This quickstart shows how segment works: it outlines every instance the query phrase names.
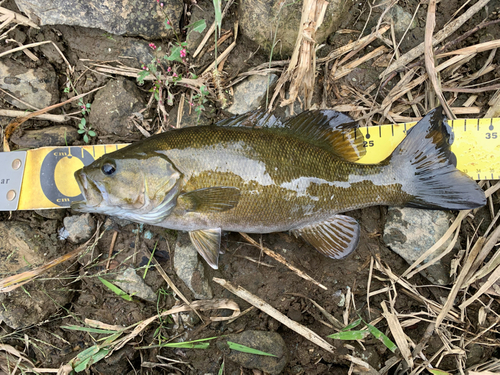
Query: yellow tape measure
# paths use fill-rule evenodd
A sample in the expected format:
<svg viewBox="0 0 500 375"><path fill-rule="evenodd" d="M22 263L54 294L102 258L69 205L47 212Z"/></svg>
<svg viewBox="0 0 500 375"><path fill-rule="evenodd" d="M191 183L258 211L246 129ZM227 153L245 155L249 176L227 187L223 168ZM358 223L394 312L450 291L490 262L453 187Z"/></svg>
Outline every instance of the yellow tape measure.
<svg viewBox="0 0 500 375"><path fill-rule="evenodd" d="M32 150L0 153L0 162L2 166L0 174L0 211L63 208L70 207L71 202L83 199L73 175L75 171L105 154L126 146L125 144L113 145L57 147L46 147ZM457 168L463 171L476 180L486 179L491 180L500 179L500 118L493 119L464 119L448 121L453 130L454 140L451 148L457 159ZM405 136L407 131L416 123L405 123L394 125L384 125L361 128L367 153L359 162L364 163L377 163L388 157Z"/></svg>

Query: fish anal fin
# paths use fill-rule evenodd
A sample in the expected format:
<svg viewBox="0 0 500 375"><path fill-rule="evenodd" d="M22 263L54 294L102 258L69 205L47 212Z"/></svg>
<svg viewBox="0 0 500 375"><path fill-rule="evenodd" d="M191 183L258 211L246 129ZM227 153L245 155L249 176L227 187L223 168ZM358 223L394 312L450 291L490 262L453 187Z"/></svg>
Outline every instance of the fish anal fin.
<svg viewBox="0 0 500 375"><path fill-rule="evenodd" d="M233 187L223 187L214 187L198 189L193 191L182 194L179 196L178 201L179 205L187 211L194 212L223 212L232 209L238 204L240 196L240 189Z"/></svg>
<svg viewBox="0 0 500 375"><path fill-rule="evenodd" d="M300 236L322 254L328 257L336 259L341 259L345 257L355 250L358 244L360 230L359 225L356 220L348 216L342 215L336 215L322 222L309 225L292 230L295 236Z"/></svg>
<svg viewBox="0 0 500 375"><path fill-rule="evenodd" d="M354 162L358 160L366 154L366 149L363 144L364 138L358 128L358 124L350 117L334 110L315 110L313 111L305 111L296 116L289 119L282 126L303 139L304 139L326 150L347 161Z"/></svg>
<svg viewBox="0 0 500 375"><path fill-rule="evenodd" d="M190 231L189 234L191 241L197 250L198 252L213 269L218 269L218 260L220 248L221 236L221 228L216 228L214 229L198 230L194 231Z"/></svg>

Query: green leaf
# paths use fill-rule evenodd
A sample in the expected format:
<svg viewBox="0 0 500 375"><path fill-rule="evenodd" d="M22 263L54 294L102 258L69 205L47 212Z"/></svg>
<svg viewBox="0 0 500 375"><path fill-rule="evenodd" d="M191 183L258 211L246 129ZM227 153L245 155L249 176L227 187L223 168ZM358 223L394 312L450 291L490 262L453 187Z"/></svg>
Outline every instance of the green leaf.
<svg viewBox="0 0 500 375"><path fill-rule="evenodd" d="M205 30L206 26L206 23L204 19L201 19L187 26L187 28L191 29L191 31L195 31L199 33L201 33Z"/></svg>
<svg viewBox="0 0 500 375"><path fill-rule="evenodd" d="M91 108L91 104L89 103L87 103L86 105L86 109L87 107L88 109Z"/></svg>
<svg viewBox="0 0 500 375"><path fill-rule="evenodd" d="M167 18L164 22L164 24L167 30L169 30L173 28L171 27L173 26L169 25L169 21Z"/></svg>
<svg viewBox="0 0 500 375"><path fill-rule="evenodd" d="M92 130L89 130L88 133L89 136L94 137L96 136L96 132Z"/></svg>
<svg viewBox="0 0 500 375"><path fill-rule="evenodd" d="M442 370L437 369L433 369L427 368L428 371L434 375L451 375L450 373Z"/></svg>
<svg viewBox="0 0 500 375"><path fill-rule="evenodd" d="M78 129L77 133L78 132L79 134L83 134L87 131L84 129Z"/></svg>
<svg viewBox="0 0 500 375"><path fill-rule="evenodd" d="M218 28L219 33L221 29L222 16L221 9L221 0L213 0L214 7L215 11L215 20L217 24Z"/></svg>
<svg viewBox="0 0 500 375"><path fill-rule="evenodd" d="M327 336L329 338L343 340L361 340L367 337L370 333L370 331L366 330L358 330L354 331L343 331Z"/></svg>
<svg viewBox="0 0 500 375"><path fill-rule="evenodd" d="M180 52L182 48L182 46L177 46L172 49L170 55L167 57L166 55L166 59L170 61L177 61L182 63L183 62L181 57L180 56Z"/></svg>
<svg viewBox="0 0 500 375"><path fill-rule="evenodd" d="M141 83L142 84L144 83L144 79L150 74L150 72L146 70L143 70L139 72L137 76L137 81Z"/></svg>
<svg viewBox="0 0 500 375"><path fill-rule="evenodd" d="M360 318L343 328L341 331L347 331L352 329L358 326L362 321L362 319Z"/></svg>
<svg viewBox="0 0 500 375"><path fill-rule="evenodd" d="M86 133L83 137L85 143L89 143L89 139L87 134Z"/></svg>
<svg viewBox="0 0 500 375"><path fill-rule="evenodd" d="M81 128L85 127L86 123L86 119L84 118L82 118L80 122L80 123L79 127Z"/></svg>
<svg viewBox="0 0 500 375"><path fill-rule="evenodd" d="M394 353L398 348L395 343L391 341L388 337L375 327L374 326L367 323L366 324L370 332L373 336L379 340L390 350Z"/></svg>
<svg viewBox="0 0 500 375"><path fill-rule="evenodd" d="M236 343L230 341L226 341L230 349L246 353L254 354L259 355L270 356L277 357L276 355L264 352L247 346Z"/></svg>
<svg viewBox="0 0 500 375"><path fill-rule="evenodd" d="M102 334L114 334L118 331L113 330L99 329L97 328L85 327L70 325L72 326L61 326L60 328L77 331Z"/></svg>
<svg viewBox="0 0 500 375"><path fill-rule="evenodd" d="M97 345L95 345L79 353L70 363L75 372L79 372L84 371L87 367L87 365L95 364L106 356L110 352L110 348L102 348Z"/></svg>
<svg viewBox="0 0 500 375"><path fill-rule="evenodd" d="M223 361L219 370L218 375L223 375L224 371L224 361Z"/></svg>
<svg viewBox="0 0 500 375"><path fill-rule="evenodd" d="M117 295L124 299L128 301L132 301L132 297L110 282L100 277L98 277L99 279L103 284Z"/></svg>

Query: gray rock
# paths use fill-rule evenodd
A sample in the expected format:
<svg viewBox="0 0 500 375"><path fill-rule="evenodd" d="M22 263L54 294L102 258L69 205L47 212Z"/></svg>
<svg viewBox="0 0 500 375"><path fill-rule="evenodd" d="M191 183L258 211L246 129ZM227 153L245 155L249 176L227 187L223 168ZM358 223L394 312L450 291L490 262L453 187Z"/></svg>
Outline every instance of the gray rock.
<svg viewBox="0 0 500 375"><path fill-rule="evenodd" d="M61 239L67 239L75 244L79 244L84 242L91 238L95 230L96 226L94 219L88 214L76 215L67 217L63 219L64 227L60 232Z"/></svg>
<svg viewBox="0 0 500 375"><path fill-rule="evenodd" d="M275 40L278 42L273 51L274 55L285 57L292 54L296 41L300 23L303 1L292 2L286 6L281 6L285 3L280 0L271 0L267 1L257 0L243 0L239 2L239 22L241 33L261 46L265 53L270 54L275 32L278 31ZM321 43L332 33L339 27L343 17L349 10L353 2L345 0L330 0L328 5L323 23L316 33L316 42Z"/></svg>
<svg viewBox="0 0 500 375"><path fill-rule="evenodd" d="M183 8L183 3L178 1L162 0L163 7L155 1L131 0L123 0L90 2L86 0L77 0L69 2L64 0L52 0L48 2L44 0L16 0L17 5L21 11L27 14L33 19L38 18L41 25L61 25L80 26L100 29L116 35L138 35L147 38L156 38L173 36L172 30L168 31L163 24L166 14L174 26L178 24Z"/></svg>
<svg viewBox="0 0 500 375"><path fill-rule="evenodd" d="M149 43L145 40L129 37L105 35L101 30L95 29L90 29L79 27L59 26L58 28L63 35L69 52L77 55L77 58L83 59L100 60L121 60L128 66L134 66L139 68L141 63L150 63L154 56L154 51L149 47Z"/></svg>
<svg viewBox="0 0 500 375"><path fill-rule="evenodd" d="M129 135L134 125L128 119L132 113L143 109L146 105L140 91L135 84L130 81L121 79L119 80L110 80L106 86L96 94L89 117L90 124L102 134L116 134L121 136L125 136Z"/></svg>
<svg viewBox="0 0 500 375"><path fill-rule="evenodd" d="M70 288L63 287L58 279L50 278L49 274L45 279L32 281L15 290L8 293L0 293L0 319L13 329L19 329L42 322L57 311L59 307L68 303L72 295ZM49 258L57 256L57 248L50 238L42 233L34 230L27 224L15 222L0 222L0 278L14 275L45 264ZM57 269L53 272L61 272L63 268Z"/></svg>
<svg viewBox="0 0 500 375"><path fill-rule="evenodd" d="M280 374L288 361L288 352L283 338L277 332L253 331L246 331L239 334L232 334L217 342L218 348L226 353L226 357L244 367L251 369L258 369L270 374ZM227 341L229 341L268 353L277 357L246 353L239 351L229 349Z"/></svg>
<svg viewBox="0 0 500 375"><path fill-rule="evenodd" d="M412 23L412 14L406 11L402 7L398 5L393 5L386 16L389 20L392 19L394 26L395 31L397 34L401 34L405 32L409 27L409 30L414 29L417 25L417 19L415 18Z"/></svg>
<svg viewBox="0 0 500 375"><path fill-rule="evenodd" d="M21 147L30 148L35 148L49 146L61 146L70 145L79 138L78 131L74 128L69 126L54 126L36 130L28 130L24 131L20 134L16 132L11 138L12 142Z"/></svg>
<svg viewBox="0 0 500 375"><path fill-rule="evenodd" d="M128 267L121 275L118 275L114 281L115 284L124 291L131 295L142 299L149 302L156 302L157 298L151 287L146 284L143 278L137 275L136 271L132 268Z"/></svg>
<svg viewBox="0 0 500 375"><path fill-rule="evenodd" d="M452 213L444 211L434 211L409 208L390 207L388 211L387 221L385 225L383 238L388 247L403 258L410 264L416 260L442 237L449 227L451 222L454 217ZM445 285L449 283L449 265L442 260L427 268L421 272L429 281L439 285ZM437 256L443 252L449 244L451 240L450 238L433 256ZM428 263L431 259L427 258L423 263Z"/></svg>
<svg viewBox="0 0 500 375"><path fill-rule="evenodd" d="M267 76L254 75L237 85L234 89L234 103L226 110L234 114L242 114L252 110L256 109L261 105L263 100L265 99L268 85L271 86L278 78L275 74L271 74ZM272 96L272 91L270 91L270 96Z"/></svg>
<svg viewBox="0 0 500 375"><path fill-rule="evenodd" d="M211 287L206 277L203 262L200 258L196 249L192 244L187 233L179 232L174 254L174 267L175 271L179 277L189 288L193 292L195 299L211 299L213 295Z"/></svg>
<svg viewBox="0 0 500 375"><path fill-rule="evenodd" d="M17 98L27 103L36 108L42 109L59 101L59 94L56 74L51 65L43 65L34 69L24 67L20 62L16 62L9 59L3 59L0 63L0 88L10 93ZM14 106L22 109L32 109L21 102L5 94L2 98Z"/></svg>

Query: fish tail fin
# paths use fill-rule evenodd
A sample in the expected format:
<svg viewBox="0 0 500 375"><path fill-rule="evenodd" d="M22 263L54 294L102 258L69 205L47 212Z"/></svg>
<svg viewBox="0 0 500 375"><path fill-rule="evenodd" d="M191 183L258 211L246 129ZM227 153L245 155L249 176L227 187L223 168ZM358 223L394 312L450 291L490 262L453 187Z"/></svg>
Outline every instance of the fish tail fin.
<svg viewBox="0 0 500 375"><path fill-rule="evenodd" d="M456 156L450 151L450 146L453 141L453 135L450 128L446 123L441 106L432 111L407 132L407 136L395 150L387 161L398 168L398 174L403 175L403 180L411 181L405 189L413 198L405 205L416 208L461 210L477 208L487 204L484 192L477 183L464 173L456 168Z"/></svg>

